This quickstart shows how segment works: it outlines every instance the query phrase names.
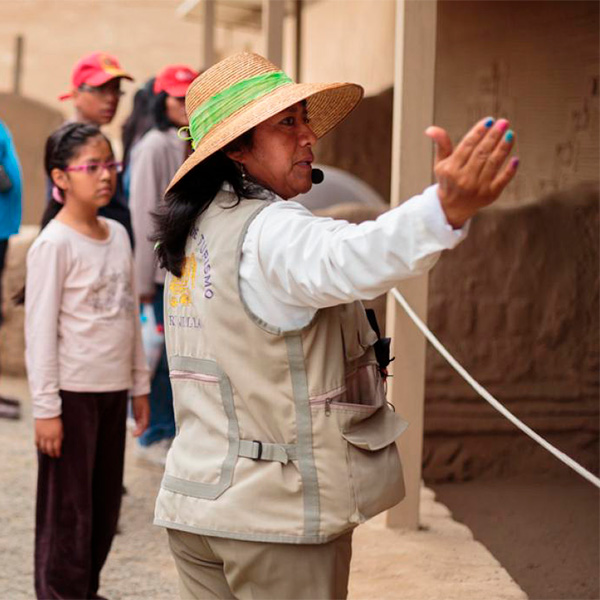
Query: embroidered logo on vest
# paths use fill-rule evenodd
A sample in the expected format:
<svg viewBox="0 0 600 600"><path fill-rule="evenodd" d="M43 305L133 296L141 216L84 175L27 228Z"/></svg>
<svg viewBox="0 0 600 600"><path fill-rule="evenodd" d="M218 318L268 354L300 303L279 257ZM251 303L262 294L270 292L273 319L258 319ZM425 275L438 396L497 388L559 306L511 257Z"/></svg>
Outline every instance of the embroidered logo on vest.
<svg viewBox="0 0 600 600"><path fill-rule="evenodd" d="M197 264L195 256L193 254L186 257L183 266L181 278L173 278L169 286L169 303L171 307L184 306L192 305L192 289L195 288Z"/></svg>

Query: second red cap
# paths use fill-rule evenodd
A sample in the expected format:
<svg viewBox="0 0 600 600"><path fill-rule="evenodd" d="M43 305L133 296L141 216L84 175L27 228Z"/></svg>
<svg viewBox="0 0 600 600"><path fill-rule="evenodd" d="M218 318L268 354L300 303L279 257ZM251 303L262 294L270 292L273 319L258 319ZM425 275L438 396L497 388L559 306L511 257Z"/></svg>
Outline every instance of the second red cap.
<svg viewBox="0 0 600 600"><path fill-rule="evenodd" d="M169 65L162 70L156 77L154 85L154 93L157 94L163 91L172 96L181 98L185 97L186 92L189 86L199 73L187 65Z"/></svg>

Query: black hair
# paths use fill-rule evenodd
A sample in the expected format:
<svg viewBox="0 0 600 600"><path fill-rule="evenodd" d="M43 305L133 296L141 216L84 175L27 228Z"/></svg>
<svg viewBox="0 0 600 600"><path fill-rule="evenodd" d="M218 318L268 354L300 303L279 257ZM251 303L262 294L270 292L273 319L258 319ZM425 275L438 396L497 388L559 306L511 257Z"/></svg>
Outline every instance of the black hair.
<svg viewBox="0 0 600 600"><path fill-rule="evenodd" d="M151 110L154 123L153 126L161 131L165 131L169 129L177 126L169 120L167 114L166 101L169 95L164 90L153 96Z"/></svg>
<svg viewBox="0 0 600 600"><path fill-rule="evenodd" d="M240 170L233 161L227 156L225 152L252 147L253 130L250 130L232 142L225 148L211 155L193 168L165 194L165 202L153 216L155 221L155 232L151 240L158 243L156 254L160 265L177 277L181 277L187 239L196 220L206 209L219 191L224 182L229 182L238 200L227 208L237 206L242 198L261 197L265 194L264 189L243 177Z"/></svg>
<svg viewBox="0 0 600 600"><path fill-rule="evenodd" d="M82 147L92 138L100 136L111 146L109 141L96 125L80 123L66 123L50 135L45 143L44 165L45 171L50 183L54 185L51 176L52 169L64 170ZM43 214L40 227L41 232L48 224L60 211L65 205L52 197L49 201ZM12 297L16 304L23 304L25 297L25 289L24 287ZM64 198L62 190L58 191Z"/></svg>
<svg viewBox="0 0 600 600"><path fill-rule="evenodd" d="M152 103L154 96L153 88L155 80L154 77L146 82L136 93L134 97L132 111L125 121L122 127L123 157L123 168L126 169L129 162L132 149L134 144L146 133L151 129L154 124L154 119L152 109Z"/></svg>

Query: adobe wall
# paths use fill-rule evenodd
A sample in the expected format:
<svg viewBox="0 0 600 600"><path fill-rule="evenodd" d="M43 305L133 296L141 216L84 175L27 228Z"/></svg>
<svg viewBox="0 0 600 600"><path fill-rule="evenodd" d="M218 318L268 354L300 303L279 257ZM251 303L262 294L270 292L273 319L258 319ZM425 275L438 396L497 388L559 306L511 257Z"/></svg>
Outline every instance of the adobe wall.
<svg viewBox="0 0 600 600"><path fill-rule="evenodd" d="M538 432L593 470L598 470L599 365L598 328L598 197L599 165L598 4L594 2L442 2L438 2L438 31L436 65L435 123L447 128L455 143L475 120L486 115L507 116L518 135L515 153L522 159L518 174L496 206L476 217L467 241L455 251L444 255L430 277L429 318L431 327L476 377ZM425 417L424 478L431 480L453 480L525 470L556 470L564 468L490 407L459 379L432 348L428 348ZM348 120L318 143L317 160L352 171L389 199L391 152L392 90L366 98Z"/></svg>
<svg viewBox="0 0 600 600"><path fill-rule="evenodd" d="M549 441L593 471L598 471L599 398L600 388L599 301L599 188L595 185L582 185L540 199L537 203L510 209L488 209L473 219L467 239L455 250L444 253L430 274L428 326L460 363L513 413ZM498 413L464 382L431 345L427 345L423 474L427 481L443 481L526 472L557 474L566 469ZM342 204L318 212L322 215L356 222L377 217L372 207ZM368 303L377 311L379 325L385 325L385 296Z"/></svg>
<svg viewBox="0 0 600 600"><path fill-rule="evenodd" d="M537 2L507 1L500 2L460 1L438 1L438 14L436 67L435 122L445 128L456 142L474 121L487 115L508 117L517 135L515 154L522 158L518 175L501 199L502 206L519 205L587 181L598 182L600 154L599 135L600 130L599 113L600 85L599 81L600 3L593 1L550 1Z"/></svg>
<svg viewBox="0 0 600 600"><path fill-rule="evenodd" d="M457 249L444 254L430 276L428 325L463 366L510 410L537 432L595 472L598 468L598 439L600 378L599 313L599 186L579 186L545 197L533 206L485 211L474 218L468 238ZM557 472L563 468L558 461L549 462L546 454L478 396L428 344L425 416L424 477L430 480L460 480L487 474L504 474L530 470Z"/></svg>

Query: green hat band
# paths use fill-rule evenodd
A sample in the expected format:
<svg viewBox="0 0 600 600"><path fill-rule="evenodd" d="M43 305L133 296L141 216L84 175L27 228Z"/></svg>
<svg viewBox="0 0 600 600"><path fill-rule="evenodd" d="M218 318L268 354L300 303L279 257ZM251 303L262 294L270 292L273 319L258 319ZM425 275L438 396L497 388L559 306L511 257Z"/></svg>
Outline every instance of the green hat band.
<svg viewBox="0 0 600 600"><path fill-rule="evenodd" d="M190 127L182 127L179 131L179 135L182 139L191 140L194 150L201 140L217 125L244 106L257 99L282 86L294 83L283 71L275 71L249 78L238 82L223 90L209 99L197 108L189 118ZM190 137L182 137L182 131L189 131Z"/></svg>

